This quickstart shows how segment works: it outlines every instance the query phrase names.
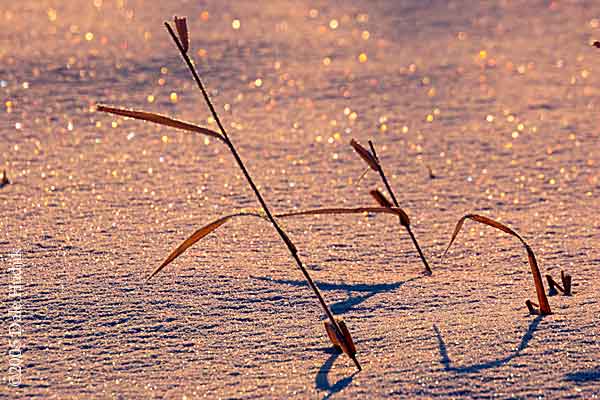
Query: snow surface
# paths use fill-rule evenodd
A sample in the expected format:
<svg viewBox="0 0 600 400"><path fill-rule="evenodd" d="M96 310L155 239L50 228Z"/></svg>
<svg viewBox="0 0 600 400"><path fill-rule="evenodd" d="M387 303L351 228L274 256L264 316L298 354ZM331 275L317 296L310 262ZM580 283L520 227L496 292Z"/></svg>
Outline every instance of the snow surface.
<svg viewBox="0 0 600 400"><path fill-rule="evenodd" d="M99 1L2 0L0 10L0 166L14 183L0 189L0 297L1 398L497 398L597 398L600 394L600 207L598 111L600 98L600 50L589 45L600 36L600 4L592 1L349 1L237 2L110 0ZM328 216L287 220L283 223L334 312L348 322L364 370L358 374L348 358L333 352L324 330L322 311L270 224L247 219L235 220L196 245L145 286L142 281L169 252L199 226L226 213L258 205L224 146L199 136L94 112L96 102L156 111L216 128L161 22L175 14L188 16L194 57L231 136L274 211L330 206L373 205L367 190L382 186L374 172L355 183L365 167L347 142L373 139L393 187L434 270L428 278L408 237L392 216ZM457 220L466 212L477 212L504 222L522 234L536 253L543 272L558 279L561 269L573 275L574 297L549 297L554 314L543 318L529 315L523 301L536 298L525 253L518 241L483 225L468 221L445 261L440 258ZM22 386L8 386L8 331L14 307L21 307ZM14 283L15 251L21 251L23 280L18 299L9 298L9 284Z"/></svg>

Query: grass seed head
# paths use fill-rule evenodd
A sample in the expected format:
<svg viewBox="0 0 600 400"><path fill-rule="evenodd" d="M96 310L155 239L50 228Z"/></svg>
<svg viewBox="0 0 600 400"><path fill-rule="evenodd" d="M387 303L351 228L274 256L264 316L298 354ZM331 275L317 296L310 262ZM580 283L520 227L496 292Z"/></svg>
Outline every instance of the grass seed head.
<svg viewBox="0 0 600 400"><path fill-rule="evenodd" d="M187 53L189 49L190 44L188 31L186 17L180 17L174 16L174 22L179 38L180 42L185 53Z"/></svg>
<svg viewBox="0 0 600 400"><path fill-rule="evenodd" d="M374 155L361 145L354 139L350 140L350 144L361 158L365 161L370 168L377 172L379 170L379 166L377 160Z"/></svg>

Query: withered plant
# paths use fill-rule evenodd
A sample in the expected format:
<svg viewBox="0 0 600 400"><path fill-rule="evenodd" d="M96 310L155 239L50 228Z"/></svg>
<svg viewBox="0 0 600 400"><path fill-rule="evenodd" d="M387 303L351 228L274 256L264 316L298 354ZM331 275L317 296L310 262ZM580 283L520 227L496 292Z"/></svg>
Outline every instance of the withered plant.
<svg viewBox="0 0 600 400"><path fill-rule="evenodd" d="M444 258L461 229L466 219L470 219L483 224L496 228L517 238L522 243L526 250L536 290L539 305L531 302L530 300L526 300L526 305L531 314L547 315L552 313L544 288L541 274L533 251L520 235L510 228L496 221L484 216L475 214L467 214L460 219L456 226L450 242L443 256Z"/></svg>
<svg viewBox="0 0 600 400"><path fill-rule="evenodd" d="M369 191L370 193L380 206L389 208L393 207L400 208L399 204L386 176L380 161L375 150L373 143L369 140L370 151L365 148L354 139L352 139L350 144L361 158L364 160L368 167L378 173L385 187L393 202L393 204L377 189ZM432 271L411 229L409 216L404 213L404 216L399 216L399 222L407 231L425 267L425 272L427 275L431 275Z"/></svg>
<svg viewBox="0 0 600 400"><path fill-rule="evenodd" d="M315 283L301 261L296 247L276 219L306 215L363 213L367 212L396 214L404 223L418 249L418 246L410 230L408 216L400 208L389 205L379 208L372 207L352 208L333 208L310 210L278 214L272 213L265 200L259 191L220 119L191 59L188 54L190 44L187 26L185 18L175 18L175 32L169 23L165 21L165 26L178 49L193 78L201 92L213 118L218 126L220 132L151 112L137 111L98 105L97 110L127 117L147 121L212 137L222 142L228 148L261 206L263 212L242 212L225 216L214 221L196 231L170 254L161 265L154 270L148 279L154 276L192 245L234 217L249 216L259 217L269 221L285 245L319 302L328 319L325 323L327 334L334 345L341 348L352 360L360 371L361 367L356 357L356 349L345 323L336 319L333 315ZM428 266L419 249L423 262ZM383 178L383 170L379 168Z"/></svg>

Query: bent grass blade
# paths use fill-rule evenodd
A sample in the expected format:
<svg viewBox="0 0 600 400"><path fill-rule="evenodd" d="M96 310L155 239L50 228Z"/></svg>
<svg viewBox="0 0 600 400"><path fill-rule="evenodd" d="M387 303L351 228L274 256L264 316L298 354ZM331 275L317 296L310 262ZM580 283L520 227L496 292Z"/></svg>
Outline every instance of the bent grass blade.
<svg viewBox="0 0 600 400"><path fill-rule="evenodd" d="M213 221L197 230L175 249L169 255L152 273L145 282L147 282L158 273L182 254L190 247L208 235L233 218L251 216L265 219L264 215L257 212L245 212L226 215L218 219ZM286 213L276 214L275 217L280 219L293 217L317 215L356 214L372 213L377 214L384 213L398 216L405 215L404 211L398 208L360 207L354 208L327 208L306 210Z"/></svg>
<svg viewBox="0 0 600 400"><path fill-rule="evenodd" d="M197 242L220 227L232 218L242 216L255 216L260 217L260 214L248 213L238 213L224 216L202 227L196 231L174 250L169 255L160 266L158 266L146 280L147 282L169 264L178 257L190 247Z"/></svg>
<svg viewBox="0 0 600 400"><path fill-rule="evenodd" d="M543 285L542 276L533 251L520 235L510 228L496 221L484 216L475 214L467 214L460 219L457 224L454 231L450 242L443 256L444 258L459 233L466 219L470 219L495 228L498 229L515 237L523 244L526 250L533 278L539 304L539 313L542 315L547 315L552 313ZM530 311L534 309L530 306L533 304L528 300L526 303Z"/></svg>

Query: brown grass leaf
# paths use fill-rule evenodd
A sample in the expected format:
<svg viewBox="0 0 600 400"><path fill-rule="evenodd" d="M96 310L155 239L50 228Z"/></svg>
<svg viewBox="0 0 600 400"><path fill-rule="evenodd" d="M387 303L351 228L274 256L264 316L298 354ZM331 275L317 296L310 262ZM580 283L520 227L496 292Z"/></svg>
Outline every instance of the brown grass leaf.
<svg viewBox="0 0 600 400"><path fill-rule="evenodd" d="M473 214L467 214L460 219L457 224L454 231L450 242L448 246L443 255L444 258L456 238L462 227L466 219L471 219L475 221L479 222L503 231L512 235L516 237L525 245L524 240L516 232L504 225L487 217L481 215Z"/></svg>
<svg viewBox="0 0 600 400"><path fill-rule="evenodd" d="M241 212L224 216L204 226L196 231L174 250L169 255L160 266L157 267L147 279L146 282L149 280L183 253L190 247L203 238L218 228L229 220L236 217L249 216L264 218L263 215L257 212ZM399 208L357 207L359 208L328 208L308 210L286 213L276 214L275 218L286 218L298 216L315 215L348 214L379 213L384 213L398 215L401 219L405 212Z"/></svg>
<svg viewBox="0 0 600 400"><path fill-rule="evenodd" d="M541 273L539 269L535 255L533 251L529 246L530 245L524 244L528 255L528 259L531 269L537 294L541 315L551 314L551 310L548 299L547 299L544 288Z"/></svg>
<svg viewBox="0 0 600 400"><path fill-rule="evenodd" d="M378 172L379 168L379 165L375 157L365 148L361 145L354 139L350 140L350 144L358 154L374 171Z"/></svg>
<svg viewBox="0 0 600 400"><path fill-rule="evenodd" d="M165 267L173 261L190 247L197 242L218 228L232 218L241 214L232 214L220 218L197 230L180 245L165 259L161 265L157 267L147 279L146 282L147 282Z"/></svg>
<svg viewBox="0 0 600 400"><path fill-rule="evenodd" d="M182 121L173 119L159 114L142 111L130 110L101 105L97 105L97 110L99 111L127 117L135 119L147 121L175 128L194 132L217 138L218 139L223 140L222 136L215 131Z"/></svg>

